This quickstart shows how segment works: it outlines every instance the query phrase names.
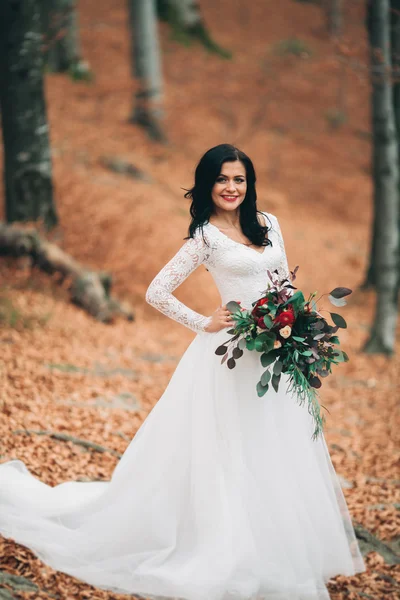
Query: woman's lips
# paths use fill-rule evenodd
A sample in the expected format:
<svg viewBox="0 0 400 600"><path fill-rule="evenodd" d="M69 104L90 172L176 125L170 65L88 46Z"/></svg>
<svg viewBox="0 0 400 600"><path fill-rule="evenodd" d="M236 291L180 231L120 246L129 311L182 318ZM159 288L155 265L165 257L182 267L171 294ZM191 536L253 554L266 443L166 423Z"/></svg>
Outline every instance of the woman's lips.
<svg viewBox="0 0 400 600"><path fill-rule="evenodd" d="M233 202L237 200L239 196L236 196L222 195L222 198L227 201L229 202Z"/></svg>

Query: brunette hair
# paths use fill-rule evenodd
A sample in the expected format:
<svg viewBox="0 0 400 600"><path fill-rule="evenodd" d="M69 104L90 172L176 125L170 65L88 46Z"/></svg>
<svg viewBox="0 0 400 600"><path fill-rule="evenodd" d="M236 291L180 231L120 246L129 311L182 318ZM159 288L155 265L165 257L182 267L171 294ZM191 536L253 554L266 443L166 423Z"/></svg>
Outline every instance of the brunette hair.
<svg viewBox="0 0 400 600"><path fill-rule="evenodd" d="M194 186L185 193L185 198L191 199L190 213L192 218L188 231L189 235L184 239L193 238L198 228L203 234L203 225L207 223L214 210L214 205L211 193L216 180L221 173L222 165L226 162L241 161L246 171L247 189L245 197L239 208L240 223L243 233L254 245L261 246L271 245L267 235L269 227L261 225L256 214L260 212L257 208L256 179L255 169L251 160L246 154L231 144L220 144L210 149L202 156L196 168Z"/></svg>

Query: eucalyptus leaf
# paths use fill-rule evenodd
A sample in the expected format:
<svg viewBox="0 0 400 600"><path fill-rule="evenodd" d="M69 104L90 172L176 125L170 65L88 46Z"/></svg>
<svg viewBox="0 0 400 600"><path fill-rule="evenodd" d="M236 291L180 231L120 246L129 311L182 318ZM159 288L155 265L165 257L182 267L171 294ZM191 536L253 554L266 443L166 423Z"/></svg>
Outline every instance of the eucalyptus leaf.
<svg viewBox="0 0 400 600"><path fill-rule="evenodd" d="M233 369L235 367L236 363L235 359L232 357L228 359L227 364L227 365L229 369Z"/></svg>
<svg viewBox="0 0 400 600"><path fill-rule="evenodd" d="M334 297L339 299L351 294L352 292L352 290L348 288L344 287L338 287L336 288L330 292L330 295Z"/></svg>
<svg viewBox="0 0 400 600"><path fill-rule="evenodd" d="M263 373L260 380L262 385L265 386L268 384L271 378L271 373L268 369L263 372Z"/></svg>
<svg viewBox="0 0 400 600"><path fill-rule="evenodd" d="M238 343L238 347L242 350L244 350L246 347L246 341L243 337Z"/></svg>
<svg viewBox="0 0 400 600"><path fill-rule="evenodd" d="M215 351L215 354L218 355L222 355L226 353L228 349L228 347L224 345L220 345Z"/></svg>
<svg viewBox="0 0 400 600"><path fill-rule="evenodd" d="M273 373L275 376L279 376L281 374L283 366L283 364L281 361L277 360L274 365L273 369Z"/></svg>
<svg viewBox="0 0 400 600"><path fill-rule="evenodd" d="M300 342L304 342L306 339L307 338L296 336L292 336L292 340L293 339L296 341Z"/></svg>
<svg viewBox="0 0 400 600"><path fill-rule="evenodd" d="M226 361L228 357L228 353L226 353L221 360L221 364L224 364Z"/></svg>
<svg viewBox="0 0 400 600"><path fill-rule="evenodd" d="M317 376L311 376L308 381L311 387L315 388L316 389L320 388L322 384L320 380Z"/></svg>
<svg viewBox="0 0 400 600"><path fill-rule="evenodd" d="M337 327L342 328L347 328L347 324L344 318L340 315L336 313L330 313L332 320Z"/></svg>
<svg viewBox="0 0 400 600"><path fill-rule="evenodd" d="M241 312L241 308L239 304L237 302L233 301L229 301L226 305L227 310L228 310L232 313L234 313L238 311Z"/></svg>
<svg viewBox="0 0 400 600"><path fill-rule="evenodd" d="M270 352L266 353L263 353L260 358L262 366L265 367L267 367L275 361L276 357L276 353L274 352Z"/></svg>
<svg viewBox="0 0 400 600"><path fill-rule="evenodd" d="M320 333L316 335L312 338L315 340L319 340L323 338L324 336L325 338L325 333Z"/></svg>
<svg viewBox="0 0 400 600"><path fill-rule="evenodd" d="M281 376L273 374L271 379L271 383L273 388L275 391L276 392L278 392L279 384Z"/></svg>
<svg viewBox="0 0 400 600"><path fill-rule="evenodd" d="M249 351L251 351L255 349L255 341L252 337L252 339L246 341L246 346Z"/></svg>
<svg viewBox="0 0 400 600"><path fill-rule="evenodd" d="M232 354L233 358L237 359L241 357L243 354L243 350L238 347L235 347L232 352Z"/></svg>
<svg viewBox="0 0 400 600"><path fill-rule="evenodd" d="M336 298L333 296L332 295L328 295L328 298L331 303L332 304L337 307L341 307L346 305L347 303L347 301L343 298Z"/></svg>
<svg viewBox="0 0 400 600"><path fill-rule="evenodd" d="M265 386L262 385L261 381L259 381L256 387L258 396L261 397L265 395L269 388L269 386L268 384Z"/></svg>

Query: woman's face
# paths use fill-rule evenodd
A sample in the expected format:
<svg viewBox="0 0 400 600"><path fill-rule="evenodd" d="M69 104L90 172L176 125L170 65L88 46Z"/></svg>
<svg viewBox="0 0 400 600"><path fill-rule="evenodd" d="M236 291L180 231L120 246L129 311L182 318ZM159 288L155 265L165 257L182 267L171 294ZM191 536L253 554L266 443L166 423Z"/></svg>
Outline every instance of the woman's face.
<svg viewBox="0 0 400 600"><path fill-rule="evenodd" d="M211 192L213 202L216 208L228 211L235 211L244 200L247 188L246 173L245 167L241 161L238 160L233 162L226 162L222 164L221 172L217 178Z"/></svg>

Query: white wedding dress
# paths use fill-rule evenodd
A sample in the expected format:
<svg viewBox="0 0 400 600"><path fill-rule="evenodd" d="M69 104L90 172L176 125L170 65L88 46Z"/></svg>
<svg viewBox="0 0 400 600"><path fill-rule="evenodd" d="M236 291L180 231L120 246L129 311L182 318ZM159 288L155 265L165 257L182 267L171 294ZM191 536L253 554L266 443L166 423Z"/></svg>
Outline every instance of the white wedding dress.
<svg viewBox="0 0 400 600"><path fill-rule="evenodd" d="M286 254L277 218L264 212L273 226L269 234L272 243L262 253L231 240L210 223L203 226L206 243L200 233L188 240L150 284L145 298L151 305L198 333L181 359L167 387L123 455L109 482L66 482L51 488L32 476L22 462L15 460L0 465L0 532L33 550L46 564L101 588L150 597L178 598L188 600L328 600L329 596L325 583L336 574L352 575L365 570L345 501L323 437L312 442L312 416L286 392L283 379L278 394L272 389L261 399L255 389L262 369L258 352L246 352L232 371L222 364L214 349L230 337L226 329L214 334L203 331L210 320L188 308L171 293L202 262L212 274L224 302L239 299L248 308L267 286L267 269L278 269L281 275L288 275Z"/></svg>

